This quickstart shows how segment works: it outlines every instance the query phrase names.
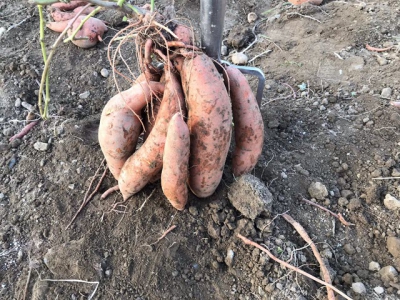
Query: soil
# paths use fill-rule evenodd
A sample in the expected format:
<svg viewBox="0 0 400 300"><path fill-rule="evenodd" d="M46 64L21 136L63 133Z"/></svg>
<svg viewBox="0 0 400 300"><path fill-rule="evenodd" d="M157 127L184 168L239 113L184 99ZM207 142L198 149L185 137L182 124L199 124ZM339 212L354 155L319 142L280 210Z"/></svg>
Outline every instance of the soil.
<svg viewBox="0 0 400 300"><path fill-rule="evenodd" d="M181 212L174 210L163 195L159 182L151 183L126 203L114 205L123 198L117 193L101 201L100 194L117 183L109 173L93 198L67 230L66 227L79 208L93 178L95 186L104 169L103 157L97 141L97 127L103 106L117 91L106 51L112 37L125 26L121 14L114 12L100 13L99 18L109 21L110 28L101 44L85 51L70 43L60 45L50 71L50 119L41 122L25 136L10 143L9 138L23 128L28 111L24 102L35 106L43 64L39 41L39 21L37 9L25 1L9 0L0 3L0 153L0 299L208 299L326 299L326 288L280 265L254 247L245 244L237 237L239 233L267 247L274 255L320 278L320 267L309 246L280 214L286 212L303 226L321 253L330 271L333 285L355 299L400 299L400 256L398 247L388 247L388 237L400 237L399 210L384 204L386 194L400 198L399 109L389 103L400 99L400 4L398 0L374 1L325 1L319 6L305 4L296 8L281 0L249 1L228 1L224 37L228 61L234 52L244 52L250 60L249 64L263 70L267 80L261 105L266 137L262 156L252 174L256 181L271 193L272 204L254 219L241 214L228 198L230 187L237 183L231 172L229 154L222 181L215 193L207 199L199 199L191 194L186 209ZM199 37L199 1L177 0L175 6L177 17L186 22L190 21ZM134 75L138 75L133 43L126 43L121 52ZM354 226L345 226L331 215L304 202L303 197L344 216ZM57 34L46 30L45 41L49 48L56 39ZM383 53L366 50L366 45L391 48ZM130 75L122 59L118 59L117 68ZM118 77L119 89L126 89L130 83ZM310 184L320 182L318 193L309 192ZM258 14L255 23L249 23L247 17L250 12ZM241 192L243 203L255 200ZM37 150L37 142L42 142L47 151ZM160 9L170 1L155 1ZM173 225L177 226L160 240L164 232ZM362 293L356 288L362 283L366 290ZM111 74L105 78L100 72L105 69ZM249 78L255 90L257 80Z"/></svg>

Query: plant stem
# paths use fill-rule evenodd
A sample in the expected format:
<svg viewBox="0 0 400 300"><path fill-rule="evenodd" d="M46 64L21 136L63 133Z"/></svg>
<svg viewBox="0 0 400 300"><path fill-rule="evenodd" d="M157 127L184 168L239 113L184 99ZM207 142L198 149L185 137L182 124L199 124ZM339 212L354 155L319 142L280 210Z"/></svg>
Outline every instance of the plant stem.
<svg viewBox="0 0 400 300"><path fill-rule="evenodd" d="M68 30L76 20L89 5L88 3L81 11L76 14L74 18L70 20L67 26L57 39L53 45L52 45L50 53L48 57L45 61L45 65L42 74L40 85L39 93L38 98L39 96L38 104L41 111L41 105L42 100L43 88L46 80L46 82L47 82L46 78L48 78L48 72L52 58L54 55L57 46L60 42L65 34L66 34ZM46 117L47 119L48 111L48 100L46 95L45 111L44 109L43 116L41 112L42 118ZM47 83L46 87L46 91L48 91L48 89L49 85Z"/></svg>
<svg viewBox="0 0 400 300"><path fill-rule="evenodd" d="M42 5L38 5L39 15L40 21L40 42L42 53L43 58L45 65L47 60L47 56L46 49L44 41L44 24L45 24L43 16L43 7ZM46 89L45 94L45 108L43 112L42 103L42 98L40 95L39 99L38 104L40 114L43 119L47 119L48 115L47 113L48 109L47 108L49 101L50 97L49 96L49 76L47 72L45 80Z"/></svg>
<svg viewBox="0 0 400 300"><path fill-rule="evenodd" d="M99 6L82 20L80 24L76 29L71 35L71 36L64 40L63 42L66 43L70 41L74 40L75 36L82 27L87 20L99 12L99 11L103 8Z"/></svg>
<svg viewBox="0 0 400 300"><path fill-rule="evenodd" d="M153 0L151 0L151 12L154 12L155 8L155 1Z"/></svg>

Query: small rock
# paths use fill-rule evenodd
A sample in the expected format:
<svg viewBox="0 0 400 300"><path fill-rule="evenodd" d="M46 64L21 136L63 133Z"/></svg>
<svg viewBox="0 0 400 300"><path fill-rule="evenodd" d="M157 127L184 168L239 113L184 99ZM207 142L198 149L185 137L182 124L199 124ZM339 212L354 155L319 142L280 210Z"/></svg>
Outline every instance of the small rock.
<svg viewBox="0 0 400 300"><path fill-rule="evenodd" d="M345 206L350 202L344 197L340 197L338 200L338 204L343 207L344 206Z"/></svg>
<svg viewBox="0 0 400 300"><path fill-rule="evenodd" d="M342 197L347 198L347 199L353 195L353 192L349 190L342 190L341 193Z"/></svg>
<svg viewBox="0 0 400 300"><path fill-rule="evenodd" d="M345 244L344 246L344 250L347 254L352 255L356 252L355 248L350 244Z"/></svg>
<svg viewBox="0 0 400 300"><path fill-rule="evenodd" d="M347 273L343 275L342 278L343 282L347 284L347 285L351 285L353 282L353 278L351 274Z"/></svg>
<svg viewBox="0 0 400 300"><path fill-rule="evenodd" d="M107 78L109 76L109 72L106 68L102 68L100 72L101 76L105 78Z"/></svg>
<svg viewBox="0 0 400 300"><path fill-rule="evenodd" d="M388 282L387 283L394 280L398 274L398 273L394 267L392 266L384 266L379 272L380 276L381 274L381 278L384 282Z"/></svg>
<svg viewBox="0 0 400 300"><path fill-rule="evenodd" d="M324 185L320 182L313 182L308 189L308 191L311 197L319 200L323 200L327 195L328 197L328 191L325 185Z"/></svg>
<svg viewBox="0 0 400 300"><path fill-rule="evenodd" d="M386 194L384 201L384 206L390 210L396 210L400 208L400 201L391 195L390 194Z"/></svg>
<svg viewBox="0 0 400 300"><path fill-rule="evenodd" d="M355 282L353 283L352 284L352 288L355 293L360 294L365 294L366 292L366 288L362 282Z"/></svg>
<svg viewBox="0 0 400 300"><path fill-rule="evenodd" d="M10 127L3 129L3 135L5 135L7 137L12 135L14 131L14 129Z"/></svg>
<svg viewBox="0 0 400 300"><path fill-rule="evenodd" d="M389 252L396 258L400 258L400 238L394 237L388 237L387 242L387 247Z"/></svg>
<svg viewBox="0 0 400 300"><path fill-rule="evenodd" d="M227 252L227 254L225 258L225 262L228 267L232 267L233 263L234 255L234 251L232 249L228 249Z"/></svg>
<svg viewBox="0 0 400 300"><path fill-rule="evenodd" d="M389 87L382 89L381 93L381 97L384 98L390 98L392 94L392 89Z"/></svg>
<svg viewBox="0 0 400 300"><path fill-rule="evenodd" d="M33 112L35 109L36 108L32 105L26 102L21 102L21 105L26 109L31 112Z"/></svg>
<svg viewBox="0 0 400 300"><path fill-rule="evenodd" d="M376 288L375 286L374 291L379 295L384 293L384 291L383 287L379 286L377 287Z"/></svg>
<svg viewBox="0 0 400 300"><path fill-rule="evenodd" d="M274 128L278 128L279 126L279 121L278 119L274 119L270 121L269 121L267 125L269 129L270 128L272 129Z"/></svg>
<svg viewBox="0 0 400 300"><path fill-rule="evenodd" d="M230 187L228 194L228 198L234 207L241 213L246 217L253 220L259 215L263 212L267 211L267 212L271 211L273 198L272 195L266 186L256 177L247 173L246 175L240 176L238 180ZM247 201L243 201L244 198Z"/></svg>
<svg viewBox="0 0 400 300"><path fill-rule="evenodd" d="M400 177L400 170L396 168L395 167L392 171L391 176L396 177Z"/></svg>
<svg viewBox="0 0 400 300"><path fill-rule="evenodd" d="M0 200L4 199L5 197L4 193L0 193Z"/></svg>
<svg viewBox="0 0 400 300"><path fill-rule="evenodd" d="M105 276L107 277L111 277L112 273L112 270L111 269L107 269L105 272Z"/></svg>
<svg viewBox="0 0 400 300"><path fill-rule="evenodd" d="M81 99L86 99L90 96L90 92L88 91L86 91L82 93L79 95L80 100Z"/></svg>
<svg viewBox="0 0 400 300"><path fill-rule="evenodd" d="M362 206L361 201L359 198L352 198L349 203L348 206L348 208L352 211L353 211L361 207Z"/></svg>
<svg viewBox="0 0 400 300"><path fill-rule="evenodd" d="M221 48L221 55L223 56L227 56L229 54L228 49L228 47L224 45L222 45Z"/></svg>
<svg viewBox="0 0 400 300"><path fill-rule="evenodd" d="M257 14L253 12L250 12L247 17L248 22L251 23L255 22L258 18Z"/></svg>
<svg viewBox="0 0 400 300"><path fill-rule="evenodd" d="M47 151L49 148L49 144L41 142L39 142L39 141L34 144L34 149L38 150L39 151Z"/></svg>
<svg viewBox="0 0 400 300"><path fill-rule="evenodd" d="M380 66L382 66L388 64L388 63L387 59L379 55L377 55L376 58L377 61Z"/></svg>
<svg viewBox="0 0 400 300"><path fill-rule="evenodd" d="M0 27L0 40L1 38L6 31L7 31L5 27Z"/></svg>
<svg viewBox="0 0 400 300"><path fill-rule="evenodd" d="M17 139L12 140L10 143L11 148L15 148L14 149L19 147L21 144L21 140L17 138Z"/></svg>
<svg viewBox="0 0 400 300"><path fill-rule="evenodd" d="M19 98L17 98L14 105L15 105L16 108L19 108L21 105L21 99Z"/></svg>
<svg viewBox="0 0 400 300"><path fill-rule="evenodd" d="M179 272L177 271L173 271L172 274L173 277L177 277L179 274Z"/></svg>
<svg viewBox="0 0 400 300"><path fill-rule="evenodd" d="M369 264L369 270L372 271L378 271L380 270L380 266L378 262L372 261Z"/></svg>
<svg viewBox="0 0 400 300"><path fill-rule="evenodd" d="M247 64L248 60L248 56L246 54L238 52L237 52L232 55L231 59L233 63L234 64L238 65L242 65Z"/></svg>
<svg viewBox="0 0 400 300"><path fill-rule="evenodd" d="M189 209L189 213L194 216L197 216L198 214L198 209L194 206L190 206Z"/></svg>
<svg viewBox="0 0 400 300"><path fill-rule="evenodd" d="M207 227L208 234L213 238L215 239L219 239L220 237L220 227L212 221L210 221Z"/></svg>

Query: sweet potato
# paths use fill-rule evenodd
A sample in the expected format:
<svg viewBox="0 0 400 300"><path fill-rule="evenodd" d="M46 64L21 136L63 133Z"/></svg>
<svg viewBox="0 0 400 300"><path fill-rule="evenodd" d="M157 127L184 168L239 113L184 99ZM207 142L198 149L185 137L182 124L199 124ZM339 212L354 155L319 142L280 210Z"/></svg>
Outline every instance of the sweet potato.
<svg viewBox="0 0 400 300"><path fill-rule="evenodd" d="M232 103L235 143L232 165L234 175L237 176L250 172L255 166L261 154L264 140L264 126L262 116L257 101L245 76L236 68L232 66L228 66L226 70L229 80L230 94Z"/></svg>
<svg viewBox="0 0 400 300"><path fill-rule="evenodd" d="M184 25L180 24L178 24L175 28L173 32L178 36L180 41L181 41L187 45L193 45L193 31L188 27Z"/></svg>
<svg viewBox="0 0 400 300"><path fill-rule="evenodd" d="M230 100L222 79L210 58L204 54L200 54L192 58L186 58L182 64L177 60L176 65L180 68L183 90L184 90L188 107L188 125L191 137L190 141L189 180L189 186L193 193L199 197L208 197L215 191L221 180L224 166L229 148L232 130L232 110Z"/></svg>
<svg viewBox="0 0 400 300"><path fill-rule="evenodd" d="M77 7L72 11L63 11L58 8L52 8L50 13L52 17L56 22L69 20L73 18L78 13L84 9L84 10L82 13L82 15L87 15L91 13L96 8L92 7L88 7L85 9L82 7Z"/></svg>
<svg viewBox="0 0 400 300"><path fill-rule="evenodd" d="M142 125L138 117L142 109L150 99L151 92L158 93L162 93L164 88L163 84L152 82L148 83L142 82L135 84L129 89L118 94L109 100L103 110L100 121L99 130L99 142L103 153L106 159L109 168L114 177L118 180L121 169L127 159L135 150L138 138L141 132Z"/></svg>
<svg viewBox="0 0 400 300"><path fill-rule="evenodd" d="M86 21L82 27L78 32L72 42L79 47L84 48L89 48L95 46L102 36L108 30L104 22L96 18L91 17ZM52 30L57 32L61 32L68 26L69 20L64 21L56 22L50 22L45 25ZM73 24L72 28L68 30L68 35L70 36L80 24L85 17L86 16L79 16Z"/></svg>
<svg viewBox="0 0 400 300"><path fill-rule="evenodd" d="M57 3L53 3L51 6L51 8L57 8L64 11L69 11L74 9L77 7L81 6L85 6L88 2L84 1L72 1L69 3L60 3L62 2Z"/></svg>
<svg viewBox="0 0 400 300"><path fill-rule="evenodd" d="M163 159L163 166L161 176L161 184L163 192L173 207L179 210L183 210L187 202L188 195L187 182L189 169L188 168L190 149L190 135L188 127L180 113L177 113L172 117L168 127Z"/></svg>
<svg viewBox="0 0 400 300"><path fill-rule="evenodd" d="M137 151L131 155L122 168L118 182L119 187L124 199L125 200L139 191L153 178L161 171L162 165L162 161L168 124L174 114L181 111L184 105L184 98L181 86L175 74L169 72L166 79L165 90L155 124L147 139Z"/></svg>

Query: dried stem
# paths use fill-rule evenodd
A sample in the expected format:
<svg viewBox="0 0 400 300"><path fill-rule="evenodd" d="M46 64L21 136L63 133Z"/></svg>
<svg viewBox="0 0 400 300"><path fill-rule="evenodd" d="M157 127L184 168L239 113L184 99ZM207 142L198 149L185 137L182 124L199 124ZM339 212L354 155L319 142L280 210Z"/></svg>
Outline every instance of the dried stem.
<svg viewBox="0 0 400 300"><path fill-rule="evenodd" d="M270 251L258 244L248 239L240 234L236 235L241 239L242 239L245 244L251 245L257 248L266 253L267 253L268 256L282 265L303 275L325 286L329 287L335 291L343 297L348 300L352 300L352 299L342 292L330 284L327 283L296 267L281 260L273 255Z"/></svg>
<svg viewBox="0 0 400 300"><path fill-rule="evenodd" d="M347 222L344 218L340 213L337 214L322 206L318 204L304 198L302 198L302 202L303 201L311 205L319 208L329 213L333 216L337 218L343 225L348 226L354 226L354 224Z"/></svg>
<svg viewBox="0 0 400 300"><path fill-rule="evenodd" d="M329 284L332 284L329 272L317 248L305 230L301 225L301 224L294 220L290 215L286 214L282 214L283 218L291 224L305 241L309 244L313 252L315 257L320 265L321 270L324 278L324 281ZM326 286L327 290L328 298L330 300L335 300L335 296L332 290L329 286Z"/></svg>

